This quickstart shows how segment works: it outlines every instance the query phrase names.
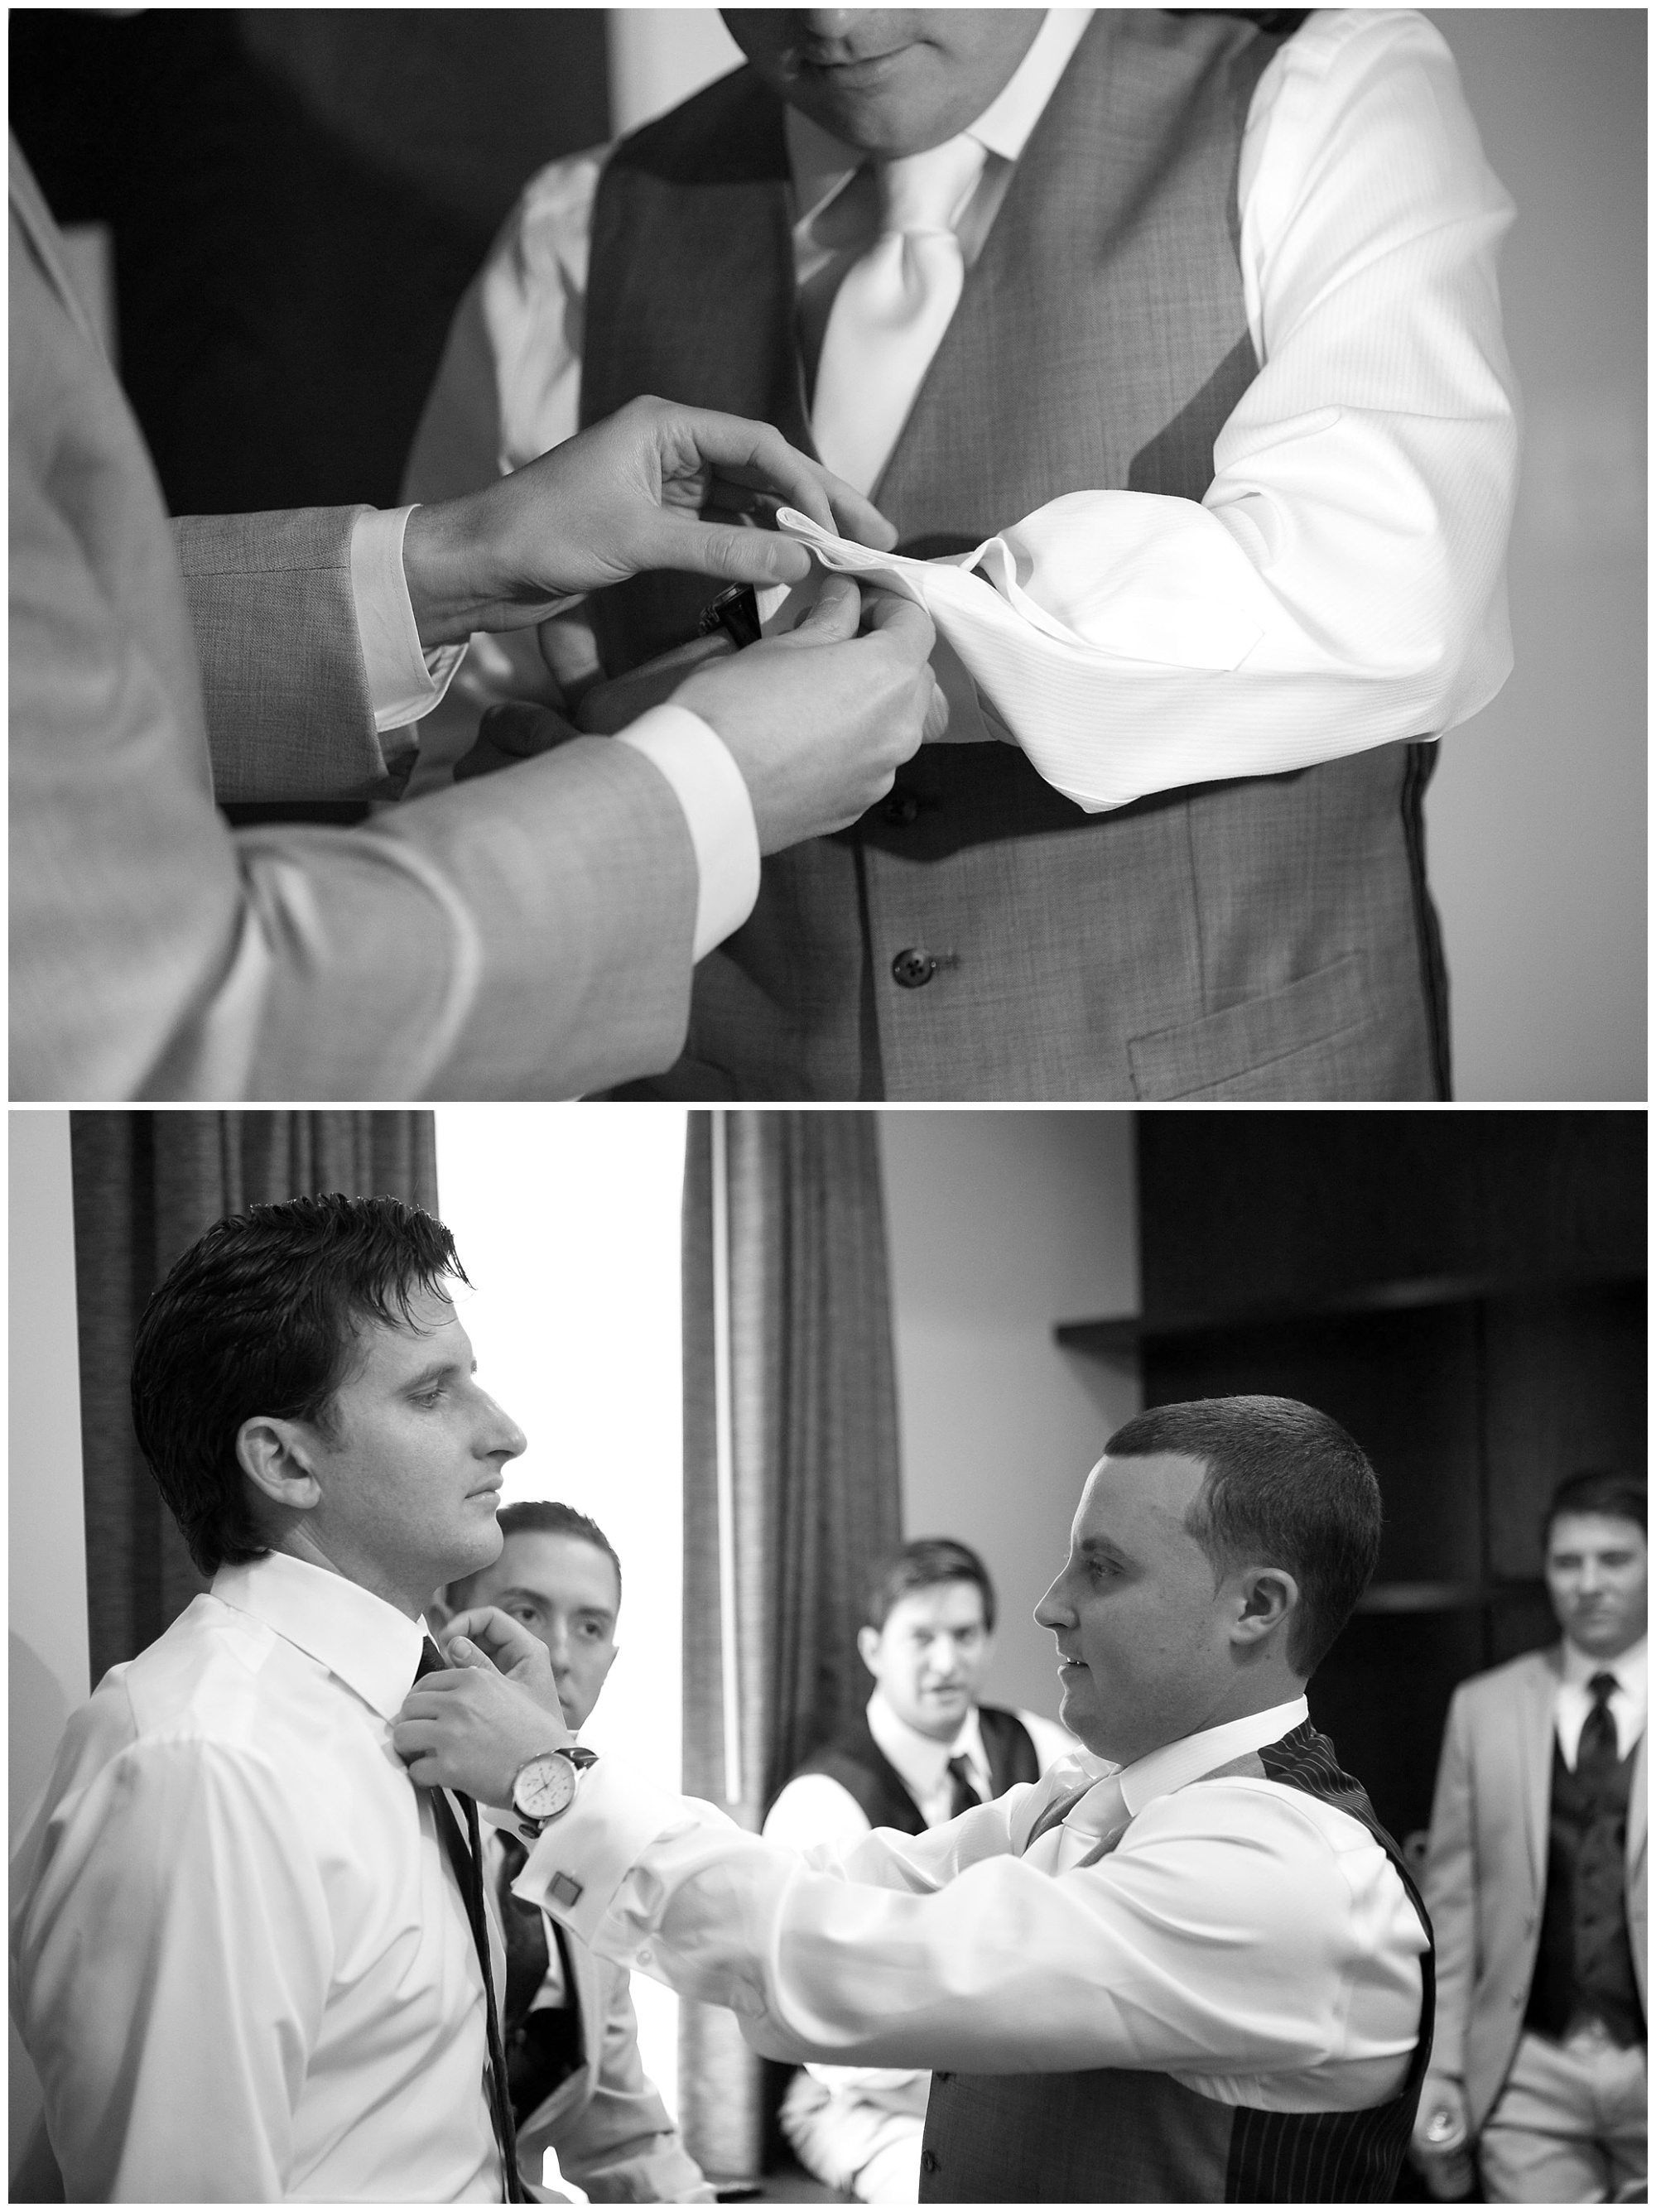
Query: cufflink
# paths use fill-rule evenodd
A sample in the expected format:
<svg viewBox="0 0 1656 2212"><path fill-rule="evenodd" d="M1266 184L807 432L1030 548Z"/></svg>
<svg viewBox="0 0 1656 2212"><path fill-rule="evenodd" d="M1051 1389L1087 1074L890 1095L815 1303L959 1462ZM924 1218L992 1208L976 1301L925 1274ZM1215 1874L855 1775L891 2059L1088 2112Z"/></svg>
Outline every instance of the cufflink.
<svg viewBox="0 0 1656 2212"><path fill-rule="evenodd" d="M583 1893L583 1885L566 1873L560 1872L552 1877L548 1886L550 1897L565 1909L573 1909Z"/></svg>

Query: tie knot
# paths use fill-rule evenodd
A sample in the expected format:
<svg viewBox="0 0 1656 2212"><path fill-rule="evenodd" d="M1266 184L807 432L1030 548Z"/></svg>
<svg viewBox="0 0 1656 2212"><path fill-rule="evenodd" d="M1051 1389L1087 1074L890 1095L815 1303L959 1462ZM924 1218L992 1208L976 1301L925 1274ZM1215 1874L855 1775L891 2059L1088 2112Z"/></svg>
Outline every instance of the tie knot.
<svg viewBox="0 0 1656 2212"><path fill-rule="evenodd" d="M953 220L982 167L984 149L975 141L964 134L922 153L874 165L880 203L881 234L916 234L953 231Z"/></svg>
<svg viewBox="0 0 1656 2212"><path fill-rule="evenodd" d="M1588 1685L1596 1703L1606 1707L1611 1696L1619 1686L1617 1678L1612 1672L1602 1671L1591 1677Z"/></svg>
<svg viewBox="0 0 1656 2212"><path fill-rule="evenodd" d="M971 1771L969 1761L964 1754L957 1754L947 1761L947 1772L957 1780L971 1781Z"/></svg>
<svg viewBox="0 0 1656 2212"><path fill-rule="evenodd" d="M422 1650L413 1680L417 1682L429 1674L444 1670L447 1663L432 1638L428 1635L423 1640Z"/></svg>

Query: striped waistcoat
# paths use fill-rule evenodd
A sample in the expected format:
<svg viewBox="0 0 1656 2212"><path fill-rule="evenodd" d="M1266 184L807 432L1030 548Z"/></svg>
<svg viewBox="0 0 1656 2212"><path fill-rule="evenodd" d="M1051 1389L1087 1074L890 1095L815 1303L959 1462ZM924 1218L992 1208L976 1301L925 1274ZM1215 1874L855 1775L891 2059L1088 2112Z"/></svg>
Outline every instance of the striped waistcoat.
<svg viewBox="0 0 1656 2212"><path fill-rule="evenodd" d="M768 859L752 917L697 968L685 1058L649 1095L767 1098L1379 1098L1434 1097L1446 1086L1446 1006L1435 922L1426 891L1420 801L1432 749L1394 744L1290 775L1190 787L1092 816L1050 787L1011 745L928 746L853 830ZM1237 15L1099 10L1032 133L874 496L913 555L965 550L1058 495L1091 487L1200 499L1212 481L1214 440L1257 373L1239 263L1236 193L1241 137L1256 85L1281 39ZM770 420L812 450L795 307L782 106L746 68L624 141L604 168L594 211L581 410L589 422L644 392ZM655 574L601 593L593 611L606 666L629 667L692 634L706 580Z"/></svg>
<svg viewBox="0 0 1656 2212"><path fill-rule="evenodd" d="M1402 2089L1384 2105L1349 2112L1266 2112L1217 2103L1158 2073L1112 2068L1051 2075L979 2075L935 2072L922 2146L922 2202L1367 2202L1389 2199L1410 2135L1431 2046L1434 1980L1430 1926L1416 1887L1394 1843L1378 1823L1362 1786L1339 1768L1332 1744L1306 1723L1257 1753L1258 1771L1268 1778L1322 1798L1359 1820L1386 1852L1427 1931L1421 2031Z"/></svg>

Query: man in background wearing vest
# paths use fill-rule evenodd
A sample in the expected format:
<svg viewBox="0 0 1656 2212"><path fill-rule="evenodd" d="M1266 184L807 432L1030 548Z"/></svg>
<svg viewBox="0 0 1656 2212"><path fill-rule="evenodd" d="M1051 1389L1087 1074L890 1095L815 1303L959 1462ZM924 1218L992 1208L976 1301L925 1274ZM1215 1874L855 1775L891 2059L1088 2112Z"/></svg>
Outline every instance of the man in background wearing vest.
<svg viewBox="0 0 1656 2212"><path fill-rule="evenodd" d="M1437 2043L1420 2112L1415 2150L1435 2195L1458 2197L1470 2190L1474 2144L1485 2198L1495 2202L1643 2201L1647 2166L1646 1930L1647 1494L1642 1483L1592 1471L1562 1481L1548 1509L1543 1534L1547 1586L1564 1639L1461 1685L1450 1708L1434 1800L1425 1893L1440 1948Z"/></svg>
<svg viewBox="0 0 1656 2212"><path fill-rule="evenodd" d="M1436 737L1486 704L1510 670L1503 564L1518 449L1494 268L1512 206L1485 162L1448 48L1424 17L1403 11L739 10L726 21L750 63L624 141L540 171L461 308L410 461L406 495L439 499L519 466L641 392L765 417L879 500L908 555L957 565L905 573L937 620L952 722L849 831L770 859L752 918L699 968L684 1058L636 1095L795 1098L1418 1098L1447 1095L1446 980L1425 874L1422 802ZM659 576L597 593L579 621L472 657L470 708L507 694L558 700L544 653L569 687L643 665L694 634L704 586Z"/></svg>
<svg viewBox="0 0 1656 2212"><path fill-rule="evenodd" d="M1085 1745L1050 1772L916 1838L888 1829L804 1854L740 1831L722 1814L603 1759L555 1781L567 1741L542 1648L499 1613L465 1614L457 1626L512 1670L452 1673L406 1700L393 1739L417 1779L467 1786L492 1805L544 1802L517 1895L541 1902L597 1950L737 2013L747 2041L770 2057L934 2069L921 2163L922 2201L1385 2201L1401 2168L1429 2054L1433 1996L1430 1926L1398 1851L1307 1714L1305 1685L1368 1583L1379 1548L1380 1498L1373 1471L1350 1437L1324 1414L1284 1399L1235 1397L1154 1409L1118 1431L1086 1482L1065 1565L1036 1612L1057 1638L1063 1721Z"/></svg>
<svg viewBox="0 0 1656 2212"><path fill-rule="evenodd" d="M1077 1746L1066 1731L1036 1713L978 1705L975 1694L993 1656L996 1600L992 1581L977 1553L951 1538L916 1539L874 1565L857 1648L875 1683L864 1713L850 1730L807 1759L780 1792L764 1824L764 1836L801 1848L851 1842L880 1826L917 1836L1038 1776ZM782 2127L807 2170L864 2202L916 2202L929 2077L926 2070L812 2066L796 2074L782 2108Z"/></svg>

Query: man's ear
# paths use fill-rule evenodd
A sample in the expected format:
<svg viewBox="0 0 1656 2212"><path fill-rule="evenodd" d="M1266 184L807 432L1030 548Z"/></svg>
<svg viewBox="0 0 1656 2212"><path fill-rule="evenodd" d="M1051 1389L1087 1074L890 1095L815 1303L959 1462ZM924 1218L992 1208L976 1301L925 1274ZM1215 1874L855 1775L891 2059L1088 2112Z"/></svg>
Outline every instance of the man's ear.
<svg viewBox="0 0 1656 2212"><path fill-rule="evenodd" d="M314 1471L315 1440L305 1425L277 1417L253 1416L241 1425L236 1437L237 1457L246 1476L262 1498L288 1514L303 1514L321 1502L322 1491Z"/></svg>
<svg viewBox="0 0 1656 2212"><path fill-rule="evenodd" d="M875 1661L881 1640L880 1632L871 1626L865 1625L859 1629L857 1634L857 1649L865 1666L872 1675L875 1673Z"/></svg>
<svg viewBox="0 0 1656 2212"><path fill-rule="evenodd" d="M1253 1656L1273 1635L1278 1636L1280 1650L1287 1620L1300 1601L1300 1588L1295 1577L1287 1570L1274 1566L1249 1566L1239 1577L1239 1610L1229 1637L1233 1644L1242 1647L1242 1656Z"/></svg>

